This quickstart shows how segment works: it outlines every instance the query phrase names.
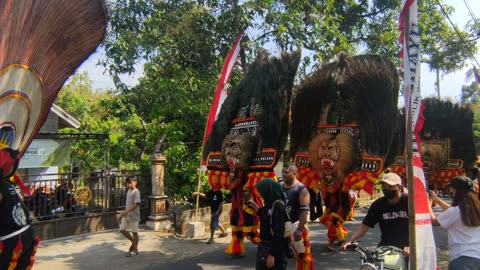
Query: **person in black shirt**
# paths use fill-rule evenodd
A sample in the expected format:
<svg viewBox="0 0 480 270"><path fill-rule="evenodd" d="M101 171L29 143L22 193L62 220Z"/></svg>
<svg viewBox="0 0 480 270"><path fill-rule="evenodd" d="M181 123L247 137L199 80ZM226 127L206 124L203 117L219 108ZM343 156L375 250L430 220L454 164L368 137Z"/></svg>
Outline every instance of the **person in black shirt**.
<svg viewBox="0 0 480 270"><path fill-rule="evenodd" d="M206 194L199 192L194 192L193 195L197 195L203 198L208 198L211 211L210 233L210 237L206 244L213 244L213 239L214 233L217 227L222 231L219 237L224 237L228 235L225 229L221 223L219 219L223 209L223 196L221 190L209 190Z"/></svg>
<svg viewBox="0 0 480 270"><path fill-rule="evenodd" d="M288 218L286 212L286 196L282 189L281 185L272 179L266 178L260 181L256 184L256 188L263 200L263 207L261 207L251 199L246 204L260 215L260 237L261 241L257 248L256 270L271 269L286 269L287 261L288 244L289 238L284 238L285 224Z"/></svg>
<svg viewBox="0 0 480 270"><path fill-rule="evenodd" d="M9 179L15 174L20 159L20 155L18 151L12 149L7 146L0 143L0 248L0 269L26 269L33 264L34 254L39 241L35 236L33 229L30 226L32 219L22 199Z"/></svg>
<svg viewBox="0 0 480 270"><path fill-rule="evenodd" d="M60 179L59 181L59 185L56 189L55 194L56 199L59 206L64 206L65 201L67 197L68 189L67 184L63 181L65 180Z"/></svg>
<svg viewBox="0 0 480 270"><path fill-rule="evenodd" d="M404 255L408 257L409 251L409 240L408 217L408 200L407 195L402 192L403 188L401 179L396 173L386 173L380 181L384 196L373 202L366 215L362 223L353 233L348 241L342 244L341 249L343 250L354 241L362 237L369 229L374 227L376 223L379 223L381 234L381 239L378 246L394 246L404 250Z"/></svg>

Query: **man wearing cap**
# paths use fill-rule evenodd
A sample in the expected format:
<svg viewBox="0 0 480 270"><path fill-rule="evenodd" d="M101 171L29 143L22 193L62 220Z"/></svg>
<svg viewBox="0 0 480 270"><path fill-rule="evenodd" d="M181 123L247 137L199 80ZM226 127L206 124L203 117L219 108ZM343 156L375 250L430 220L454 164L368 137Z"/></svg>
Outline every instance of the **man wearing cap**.
<svg viewBox="0 0 480 270"><path fill-rule="evenodd" d="M386 173L380 181L384 196L373 202L366 215L362 223L352 234L348 241L342 244L341 249L346 251L346 247L363 236L369 229L374 227L378 222L381 232L381 239L378 246L395 246L403 250L406 256L410 253L408 248L409 242L408 217L408 199L406 194L402 192L403 188L401 179L396 173Z"/></svg>

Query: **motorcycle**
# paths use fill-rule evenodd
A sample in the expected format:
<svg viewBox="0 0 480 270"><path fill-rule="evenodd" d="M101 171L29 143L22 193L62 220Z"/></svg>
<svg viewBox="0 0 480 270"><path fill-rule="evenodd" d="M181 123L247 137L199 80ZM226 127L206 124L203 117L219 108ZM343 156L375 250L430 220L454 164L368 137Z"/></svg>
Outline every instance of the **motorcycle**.
<svg viewBox="0 0 480 270"><path fill-rule="evenodd" d="M361 263L360 270L407 270L407 262L403 254L403 250L399 248L392 246L381 246L374 249L370 249L363 247L357 242L353 242L353 243L347 246L346 249L348 251L352 251L357 252L361 254Z"/></svg>
<svg viewBox="0 0 480 270"><path fill-rule="evenodd" d="M78 216L85 215L87 208L77 203L73 197L73 194L60 192L56 194L56 198L49 196L43 192L43 188L38 188L31 197L25 198L25 202L29 209L29 210L33 211L34 216L40 221L66 217Z"/></svg>

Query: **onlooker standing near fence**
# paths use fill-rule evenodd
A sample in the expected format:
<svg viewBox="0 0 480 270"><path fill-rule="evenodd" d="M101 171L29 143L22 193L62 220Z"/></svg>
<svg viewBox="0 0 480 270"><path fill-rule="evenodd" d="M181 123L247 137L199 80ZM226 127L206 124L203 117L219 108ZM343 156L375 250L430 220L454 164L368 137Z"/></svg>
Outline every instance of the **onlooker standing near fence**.
<svg viewBox="0 0 480 270"><path fill-rule="evenodd" d="M120 227L120 231L125 237L131 241L131 245L128 251L127 257L138 255L138 243L139 239L138 232L138 227L140 219L140 202L141 204L140 194L139 190L136 188L137 184L137 178L133 176L134 177L128 177L126 183L128 190L126 198L126 202L125 211L122 212L119 217ZM126 230L129 230L133 233L131 234Z"/></svg>
<svg viewBox="0 0 480 270"><path fill-rule="evenodd" d="M193 192L193 195L197 195L203 198L208 198L211 211L210 233L210 237L206 244L213 244L213 239L214 233L217 227L222 231L219 237L224 237L228 235L225 229L220 221L220 216L222 212L223 208L223 193L219 190L209 190L206 194L199 192Z"/></svg>

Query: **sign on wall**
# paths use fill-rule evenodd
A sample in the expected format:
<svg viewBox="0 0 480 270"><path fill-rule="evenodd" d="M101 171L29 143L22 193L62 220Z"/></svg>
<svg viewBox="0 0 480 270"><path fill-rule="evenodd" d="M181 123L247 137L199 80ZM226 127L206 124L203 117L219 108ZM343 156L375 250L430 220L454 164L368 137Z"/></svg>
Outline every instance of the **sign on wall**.
<svg viewBox="0 0 480 270"><path fill-rule="evenodd" d="M19 169L26 168L35 168L57 166L70 166L70 141L68 140L39 139L34 139L24 153L22 157L19 165Z"/></svg>

